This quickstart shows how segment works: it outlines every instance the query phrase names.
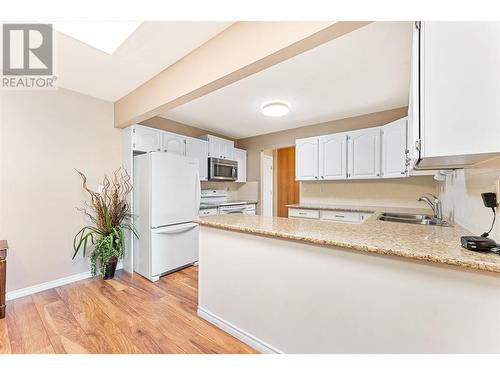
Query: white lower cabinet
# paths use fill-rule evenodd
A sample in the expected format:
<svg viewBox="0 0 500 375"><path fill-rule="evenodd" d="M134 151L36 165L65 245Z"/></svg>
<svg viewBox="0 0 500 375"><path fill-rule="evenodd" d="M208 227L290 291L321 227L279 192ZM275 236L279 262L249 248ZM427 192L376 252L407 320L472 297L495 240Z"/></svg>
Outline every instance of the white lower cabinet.
<svg viewBox="0 0 500 375"><path fill-rule="evenodd" d="M201 209L199 211L198 216L200 217L217 215L218 213L218 209L217 207L213 207L215 208Z"/></svg>
<svg viewBox="0 0 500 375"><path fill-rule="evenodd" d="M319 138L319 156L318 160L319 164L319 178L322 180L328 180L345 179L347 176L347 133L339 133L320 137Z"/></svg>
<svg viewBox="0 0 500 375"><path fill-rule="evenodd" d="M382 127L382 178L395 178L406 177L408 174L408 164L409 166L407 143L407 119L403 118L386 125Z"/></svg>
<svg viewBox="0 0 500 375"><path fill-rule="evenodd" d="M380 155L380 138L381 132L380 128L374 128L372 129L364 129L349 133L348 138L348 178L355 179L361 179L380 178Z"/></svg>
<svg viewBox="0 0 500 375"><path fill-rule="evenodd" d="M302 218L315 219L319 219L320 215L320 214L319 210L304 209L294 208L289 208L288 212L288 216L291 217Z"/></svg>
<svg viewBox="0 0 500 375"><path fill-rule="evenodd" d="M288 208L288 217L312 219L337 222L352 223L358 224L363 222L372 214L367 212L358 212L335 210L318 210L310 209L292 208Z"/></svg>

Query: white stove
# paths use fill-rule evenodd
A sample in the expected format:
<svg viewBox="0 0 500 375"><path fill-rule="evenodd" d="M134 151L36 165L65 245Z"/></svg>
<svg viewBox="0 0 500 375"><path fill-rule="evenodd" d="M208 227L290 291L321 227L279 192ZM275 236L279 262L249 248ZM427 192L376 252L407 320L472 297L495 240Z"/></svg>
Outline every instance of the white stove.
<svg viewBox="0 0 500 375"><path fill-rule="evenodd" d="M240 200L236 201L230 201L228 198L229 195L227 190L221 189L205 189L201 191L200 207L199 216L207 216L221 214L241 213L246 214L256 214L256 207L255 202L244 201Z"/></svg>

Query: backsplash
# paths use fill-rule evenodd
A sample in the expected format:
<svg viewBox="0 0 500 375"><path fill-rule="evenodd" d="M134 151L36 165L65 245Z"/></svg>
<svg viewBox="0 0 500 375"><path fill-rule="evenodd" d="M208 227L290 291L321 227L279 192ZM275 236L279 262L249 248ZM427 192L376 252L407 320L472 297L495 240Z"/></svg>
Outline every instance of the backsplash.
<svg viewBox="0 0 500 375"><path fill-rule="evenodd" d="M493 215L491 209L484 207L480 193L485 192L496 192L499 196L500 166L500 157L466 169L456 170L445 178L447 179L443 182L439 183L439 195L443 203L443 210L445 215L460 225L471 231L476 235L480 235L489 229L491 224ZM490 236L500 242L500 219L495 225Z"/></svg>
<svg viewBox="0 0 500 375"><path fill-rule="evenodd" d="M229 196L228 195L229 200L239 200L258 201L258 182L254 181L244 183L228 182L214 182L202 181L201 184L202 189L227 189Z"/></svg>
<svg viewBox="0 0 500 375"><path fill-rule="evenodd" d="M409 207L414 208L428 208L427 204L417 201L418 196L428 193L437 194L437 184L432 176L415 176L413 177L396 179L372 180L360 180L317 182L301 182L300 191L300 202L311 204L338 204L376 206Z"/></svg>

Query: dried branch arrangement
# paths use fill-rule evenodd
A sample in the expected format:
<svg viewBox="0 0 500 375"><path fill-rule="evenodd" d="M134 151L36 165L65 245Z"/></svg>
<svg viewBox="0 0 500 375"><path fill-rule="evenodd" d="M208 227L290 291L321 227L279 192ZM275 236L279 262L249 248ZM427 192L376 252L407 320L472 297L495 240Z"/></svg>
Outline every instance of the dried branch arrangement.
<svg viewBox="0 0 500 375"><path fill-rule="evenodd" d="M103 180L101 193L95 192L88 187L87 178L84 173L77 170L82 179L82 188L88 193L90 200L84 204L84 208L77 208L81 211L91 220L92 225L83 227L74 237L74 249L73 260L81 248L83 251L83 255L86 256L88 246L91 244L95 247L91 255L92 265L92 273L95 277L96 271L96 261L100 260L102 273L104 274L106 270L107 264L110 258L122 256L125 243L124 230L129 229L136 237L137 234L130 220L130 209L127 199L133 188L131 182L131 178L124 169L120 168L116 170L111 179L106 175Z"/></svg>

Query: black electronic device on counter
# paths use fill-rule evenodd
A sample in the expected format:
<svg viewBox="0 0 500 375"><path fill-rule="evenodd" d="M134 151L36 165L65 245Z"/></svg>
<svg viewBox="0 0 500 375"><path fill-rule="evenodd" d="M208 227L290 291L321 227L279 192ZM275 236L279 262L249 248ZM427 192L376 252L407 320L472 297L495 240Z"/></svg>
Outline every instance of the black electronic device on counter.
<svg viewBox="0 0 500 375"><path fill-rule="evenodd" d="M461 236L461 243L463 248L474 251L490 251L498 246L495 241L491 239L479 236Z"/></svg>
<svg viewBox="0 0 500 375"><path fill-rule="evenodd" d="M474 251L483 252L491 251L500 250L500 244L497 244L494 240L487 238L494 226L495 221L496 217L496 210L495 210L498 205L496 193L490 192L481 194L485 207L491 208L493 212L493 221L489 231L484 233L480 236L461 236L461 244L463 248Z"/></svg>

